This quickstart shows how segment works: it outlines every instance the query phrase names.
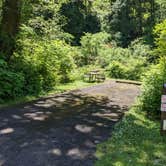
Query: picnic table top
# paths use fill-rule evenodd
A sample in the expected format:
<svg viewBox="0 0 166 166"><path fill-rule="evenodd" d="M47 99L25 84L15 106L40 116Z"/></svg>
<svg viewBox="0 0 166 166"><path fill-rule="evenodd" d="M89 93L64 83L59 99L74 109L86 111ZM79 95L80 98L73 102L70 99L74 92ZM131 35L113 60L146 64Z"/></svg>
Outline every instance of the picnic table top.
<svg viewBox="0 0 166 166"><path fill-rule="evenodd" d="M91 72L94 73L92 72L97 73L101 71L99 70L92 70L89 72Z"/></svg>
<svg viewBox="0 0 166 166"><path fill-rule="evenodd" d="M87 74L91 75L100 75L102 73L92 71Z"/></svg>
<svg viewBox="0 0 166 166"><path fill-rule="evenodd" d="M92 70L87 73L86 75L102 75L102 71L104 70L95 69L97 70Z"/></svg>

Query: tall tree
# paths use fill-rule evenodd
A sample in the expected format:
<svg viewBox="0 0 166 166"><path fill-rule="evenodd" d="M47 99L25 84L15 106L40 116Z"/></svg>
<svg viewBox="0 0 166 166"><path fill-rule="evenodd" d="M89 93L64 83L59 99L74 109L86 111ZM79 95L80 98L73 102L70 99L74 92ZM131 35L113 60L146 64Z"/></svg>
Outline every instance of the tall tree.
<svg viewBox="0 0 166 166"><path fill-rule="evenodd" d="M116 0L116 1L112 3L112 11L109 18L110 22L110 30L112 34L115 34L113 36L118 45L125 47L127 47L130 42L136 38L146 36L146 42L151 43L153 39L152 38L152 30L154 26L155 22L155 5L156 5L154 0Z"/></svg>
<svg viewBox="0 0 166 166"><path fill-rule="evenodd" d="M81 36L83 36L84 32L88 32L93 33L99 32L101 28L100 26L100 22L96 15L96 13L93 13L91 10L92 2L88 0L84 1L82 0L79 0L75 1L70 1L66 3L64 3L60 9L59 13L66 19L66 24L62 27L64 31L68 33L73 35L75 39L74 40L72 44L75 45L79 45Z"/></svg>
<svg viewBox="0 0 166 166"><path fill-rule="evenodd" d="M0 45L0 51L2 56L4 56L7 61L9 61L11 56L12 55L15 48L15 38L18 32L20 22L21 12L21 0L6 0L3 2L2 11L2 16L0 32L1 32Z"/></svg>
<svg viewBox="0 0 166 166"><path fill-rule="evenodd" d="M131 12L130 7L129 0L116 0L112 5L112 12L109 18L110 22L110 29L112 34L114 34L113 37L115 41L116 41L118 45L126 47L129 43L127 42L131 40L130 38L133 36L132 27L132 22L130 14Z"/></svg>
<svg viewBox="0 0 166 166"><path fill-rule="evenodd" d="M156 12L157 18L157 22L162 22L165 18L166 20L166 1L164 0L156 0L157 5Z"/></svg>

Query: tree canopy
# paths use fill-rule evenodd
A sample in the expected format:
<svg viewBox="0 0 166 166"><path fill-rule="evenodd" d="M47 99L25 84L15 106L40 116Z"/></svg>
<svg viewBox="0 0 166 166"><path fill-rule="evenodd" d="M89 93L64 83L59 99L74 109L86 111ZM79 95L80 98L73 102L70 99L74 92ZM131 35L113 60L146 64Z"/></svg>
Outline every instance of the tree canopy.
<svg viewBox="0 0 166 166"><path fill-rule="evenodd" d="M33 94L37 94L55 88L57 84L71 82L83 78L84 73L93 68L97 68L104 69L108 77L122 78L127 79L141 80L144 71L153 64L158 63L160 56L165 56L165 34L166 4L164 0L71 0L5 0L0 2L1 9L0 14L1 21L0 28L0 64L1 76L0 81L1 85L0 96L1 100L13 98L24 95ZM17 82L16 86L13 82Z"/></svg>

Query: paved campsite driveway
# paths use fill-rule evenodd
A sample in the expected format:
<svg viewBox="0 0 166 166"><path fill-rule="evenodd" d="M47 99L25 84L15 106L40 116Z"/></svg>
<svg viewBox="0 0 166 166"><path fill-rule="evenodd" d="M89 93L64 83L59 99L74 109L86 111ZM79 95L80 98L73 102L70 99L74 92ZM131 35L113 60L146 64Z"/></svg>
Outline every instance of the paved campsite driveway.
<svg viewBox="0 0 166 166"><path fill-rule="evenodd" d="M93 166L95 159L94 155L96 146L99 143L105 140L110 136L115 123L117 122L133 103L135 98L139 93L139 87L135 85L120 83L116 83L113 81L109 81L103 84L70 92L41 99L34 102L12 108L0 110L0 166Z"/></svg>

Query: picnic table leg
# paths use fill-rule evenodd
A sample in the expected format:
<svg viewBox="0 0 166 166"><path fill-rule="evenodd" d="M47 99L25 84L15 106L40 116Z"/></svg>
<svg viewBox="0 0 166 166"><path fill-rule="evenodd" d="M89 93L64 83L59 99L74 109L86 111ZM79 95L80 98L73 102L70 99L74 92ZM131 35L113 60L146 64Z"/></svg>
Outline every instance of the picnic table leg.
<svg viewBox="0 0 166 166"><path fill-rule="evenodd" d="M97 81L96 80L96 75L94 73L93 78L93 82Z"/></svg>
<svg viewBox="0 0 166 166"><path fill-rule="evenodd" d="M90 83L92 79L92 75L89 75L89 81Z"/></svg>

